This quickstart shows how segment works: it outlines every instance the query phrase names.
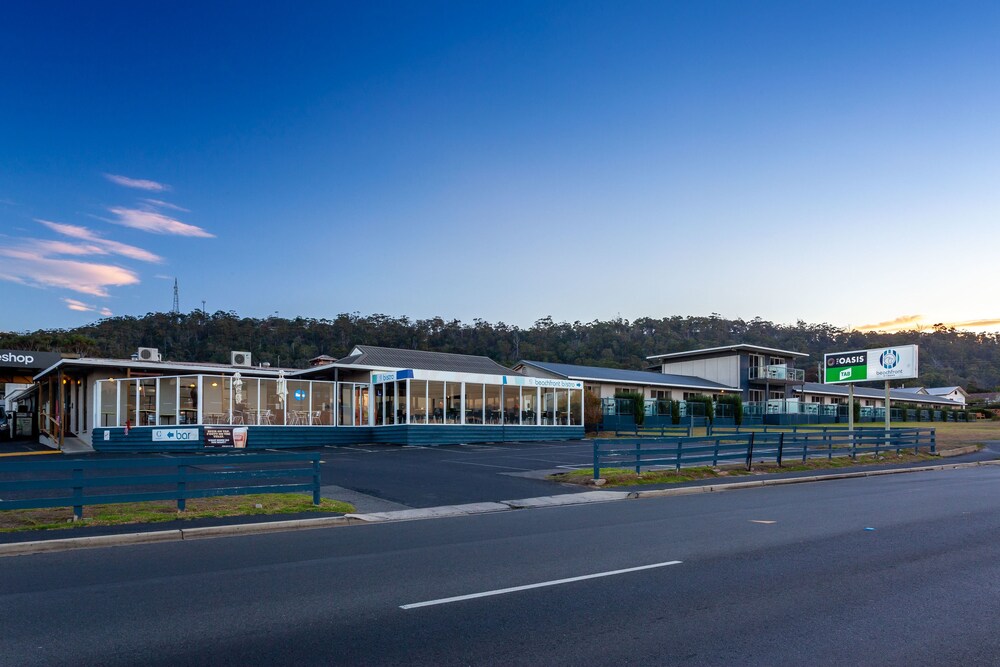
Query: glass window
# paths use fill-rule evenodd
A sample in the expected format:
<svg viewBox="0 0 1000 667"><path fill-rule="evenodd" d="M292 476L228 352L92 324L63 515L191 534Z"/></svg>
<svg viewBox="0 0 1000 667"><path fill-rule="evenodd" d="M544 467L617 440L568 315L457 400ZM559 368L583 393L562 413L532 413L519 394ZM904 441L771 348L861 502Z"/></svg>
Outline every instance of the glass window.
<svg viewBox="0 0 1000 667"><path fill-rule="evenodd" d="M571 389L569 392L569 425L583 425L582 406L582 392L577 389Z"/></svg>
<svg viewBox="0 0 1000 667"><path fill-rule="evenodd" d="M426 395L427 389L427 381L423 380L409 380L410 386L410 423L415 424L426 424L428 417L427 399Z"/></svg>
<svg viewBox="0 0 1000 667"><path fill-rule="evenodd" d="M382 426L384 422L385 398L385 383L373 385L374 397L373 411L374 413L374 426Z"/></svg>
<svg viewBox="0 0 1000 667"><path fill-rule="evenodd" d="M462 386L460 382L447 382L445 387L446 395L446 423L453 424L460 424L462 421L461 408L461 398Z"/></svg>
<svg viewBox="0 0 1000 667"><path fill-rule="evenodd" d="M501 385L489 384L485 384L485 423L490 424L497 424L501 423Z"/></svg>
<svg viewBox="0 0 1000 667"><path fill-rule="evenodd" d="M204 376L203 381L203 422L207 424L229 424L230 415L230 387L231 381L227 378L219 376Z"/></svg>
<svg viewBox="0 0 1000 667"><path fill-rule="evenodd" d="M259 379L259 406L257 420L258 424L265 425L284 424L284 407L278 399L277 386L277 379Z"/></svg>
<svg viewBox="0 0 1000 667"><path fill-rule="evenodd" d="M503 423L515 425L520 425L521 388L513 385L505 385L503 388L503 401L504 405L503 416Z"/></svg>
<svg viewBox="0 0 1000 667"><path fill-rule="evenodd" d="M198 415L198 395L197 384L198 378L195 376L187 376L179 378L180 402L179 419L178 423L183 424L193 424L197 423Z"/></svg>
<svg viewBox="0 0 1000 667"><path fill-rule="evenodd" d="M125 426L126 422L132 426L136 426L136 398L137 380L119 380L120 385L118 419L118 426Z"/></svg>
<svg viewBox="0 0 1000 667"><path fill-rule="evenodd" d="M153 378L139 380L139 408L137 425L144 426L152 426L156 425L156 379Z"/></svg>
<svg viewBox="0 0 1000 667"><path fill-rule="evenodd" d="M568 398L568 389L556 389L556 419L555 423L558 425L568 425L568 409L569 405Z"/></svg>
<svg viewBox="0 0 1000 667"><path fill-rule="evenodd" d="M396 383L394 382L384 384L385 423L390 425L396 423L396 397L395 395Z"/></svg>
<svg viewBox="0 0 1000 667"><path fill-rule="evenodd" d="M312 417L310 410L311 400L311 382L299 380L287 380L286 384L287 394L286 400L288 408L287 417L287 424L300 426L309 425Z"/></svg>
<svg viewBox="0 0 1000 667"><path fill-rule="evenodd" d="M117 425L117 382L110 380L99 382L100 390L100 409L101 417L100 422L101 426L113 426Z"/></svg>
<svg viewBox="0 0 1000 667"><path fill-rule="evenodd" d="M407 424L407 380L401 380L396 382L396 424Z"/></svg>
<svg viewBox="0 0 1000 667"><path fill-rule="evenodd" d="M177 394L178 378L174 377L159 378L158 396L159 422L162 425L173 425L177 423Z"/></svg>
<svg viewBox="0 0 1000 667"><path fill-rule="evenodd" d="M429 423L439 424L444 423L444 382L438 381L428 381Z"/></svg>
<svg viewBox="0 0 1000 667"><path fill-rule="evenodd" d="M331 382L313 382L311 389L312 393L311 414L310 423L314 425L324 425L329 426L334 425L334 419L335 383Z"/></svg>
<svg viewBox="0 0 1000 667"><path fill-rule="evenodd" d="M542 387L541 389L541 413L543 425L553 425L555 422L555 389Z"/></svg>
<svg viewBox="0 0 1000 667"><path fill-rule="evenodd" d="M233 387L233 422L237 424L254 425L258 423L259 413L259 380L255 378L241 378L242 388Z"/></svg>
<svg viewBox="0 0 1000 667"><path fill-rule="evenodd" d="M341 383L340 390L338 424L345 426L352 426L355 424L354 419L353 401L354 389L353 383Z"/></svg>
<svg viewBox="0 0 1000 667"><path fill-rule="evenodd" d="M465 391L465 424L482 424L484 419L484 385L480 383L465 383L464 387Z"/></svg>
<svg viewBox="0 0 1000 667"><path fill-rule="evenodd" d="M522 407L522 425L536 425L538 416L537 410L538 396L538 387L522 387L521 395Z"/></svg>

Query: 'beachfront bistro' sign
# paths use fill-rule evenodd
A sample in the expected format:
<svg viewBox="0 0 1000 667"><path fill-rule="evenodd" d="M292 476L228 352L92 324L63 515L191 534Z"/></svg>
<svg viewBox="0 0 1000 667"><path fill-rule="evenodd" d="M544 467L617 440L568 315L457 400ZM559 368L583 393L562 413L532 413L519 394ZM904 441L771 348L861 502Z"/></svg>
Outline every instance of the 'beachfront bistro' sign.
<svg viewBox="0 0 1000 667"><path fill-rule="evenodd" d="M852 383L866 381L910 379L918 377L918 345L905 345L875 349L824 354L825 383L830 384Z"/></svg>

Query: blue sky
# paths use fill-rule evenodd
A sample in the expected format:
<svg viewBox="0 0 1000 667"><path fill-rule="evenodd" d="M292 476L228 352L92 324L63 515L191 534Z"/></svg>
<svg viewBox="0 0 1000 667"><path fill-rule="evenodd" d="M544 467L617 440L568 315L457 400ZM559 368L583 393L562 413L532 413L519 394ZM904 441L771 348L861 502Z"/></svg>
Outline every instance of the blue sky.
<svg viewBox="0 0 1000 667"><path fill-rule="evenodd" d="M170 310L174 277L179 280L181 309L232 310L243 316L330 317L346 312L501 321L527 326L543 316L566 321L707 314L845 326L979 322L972 328L995 328L1000 315L988 288L1000 280L995 243L1000 204L1000 4L993 2L699 2L314 3L30 3L6 8L0 37L0 330L71 327L104 317Z"/></svg>

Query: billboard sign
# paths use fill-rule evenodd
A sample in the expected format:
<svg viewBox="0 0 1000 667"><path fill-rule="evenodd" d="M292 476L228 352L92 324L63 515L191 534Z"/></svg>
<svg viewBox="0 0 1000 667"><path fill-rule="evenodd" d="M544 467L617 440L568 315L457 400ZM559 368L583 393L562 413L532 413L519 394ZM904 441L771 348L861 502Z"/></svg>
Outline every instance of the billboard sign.
<svg viewBox="0 0 1000 667"><path fill-rule="evenodd" d="M828 384L850 383L868 381L907 379L918 377L918 345L905 345L867 350L824 354L824 381Z"/></svg>

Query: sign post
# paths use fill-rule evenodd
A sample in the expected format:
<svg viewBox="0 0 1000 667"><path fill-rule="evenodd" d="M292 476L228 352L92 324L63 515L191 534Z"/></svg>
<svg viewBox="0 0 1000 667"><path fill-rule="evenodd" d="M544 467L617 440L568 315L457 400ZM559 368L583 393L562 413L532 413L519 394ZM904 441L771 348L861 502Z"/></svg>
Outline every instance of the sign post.
<svg viewBox="0 0 1000 667"><path fill-rule="evenodd" d="M895 379L909 379L918 377L918 345L903 345L894 347L824 354L824 380L826 384L848 384L849 392L849 429L854 430L853 404L854 402L854 382L884 379L885 427L887 432L890 428L890 392L889 381Z"/></svg>

